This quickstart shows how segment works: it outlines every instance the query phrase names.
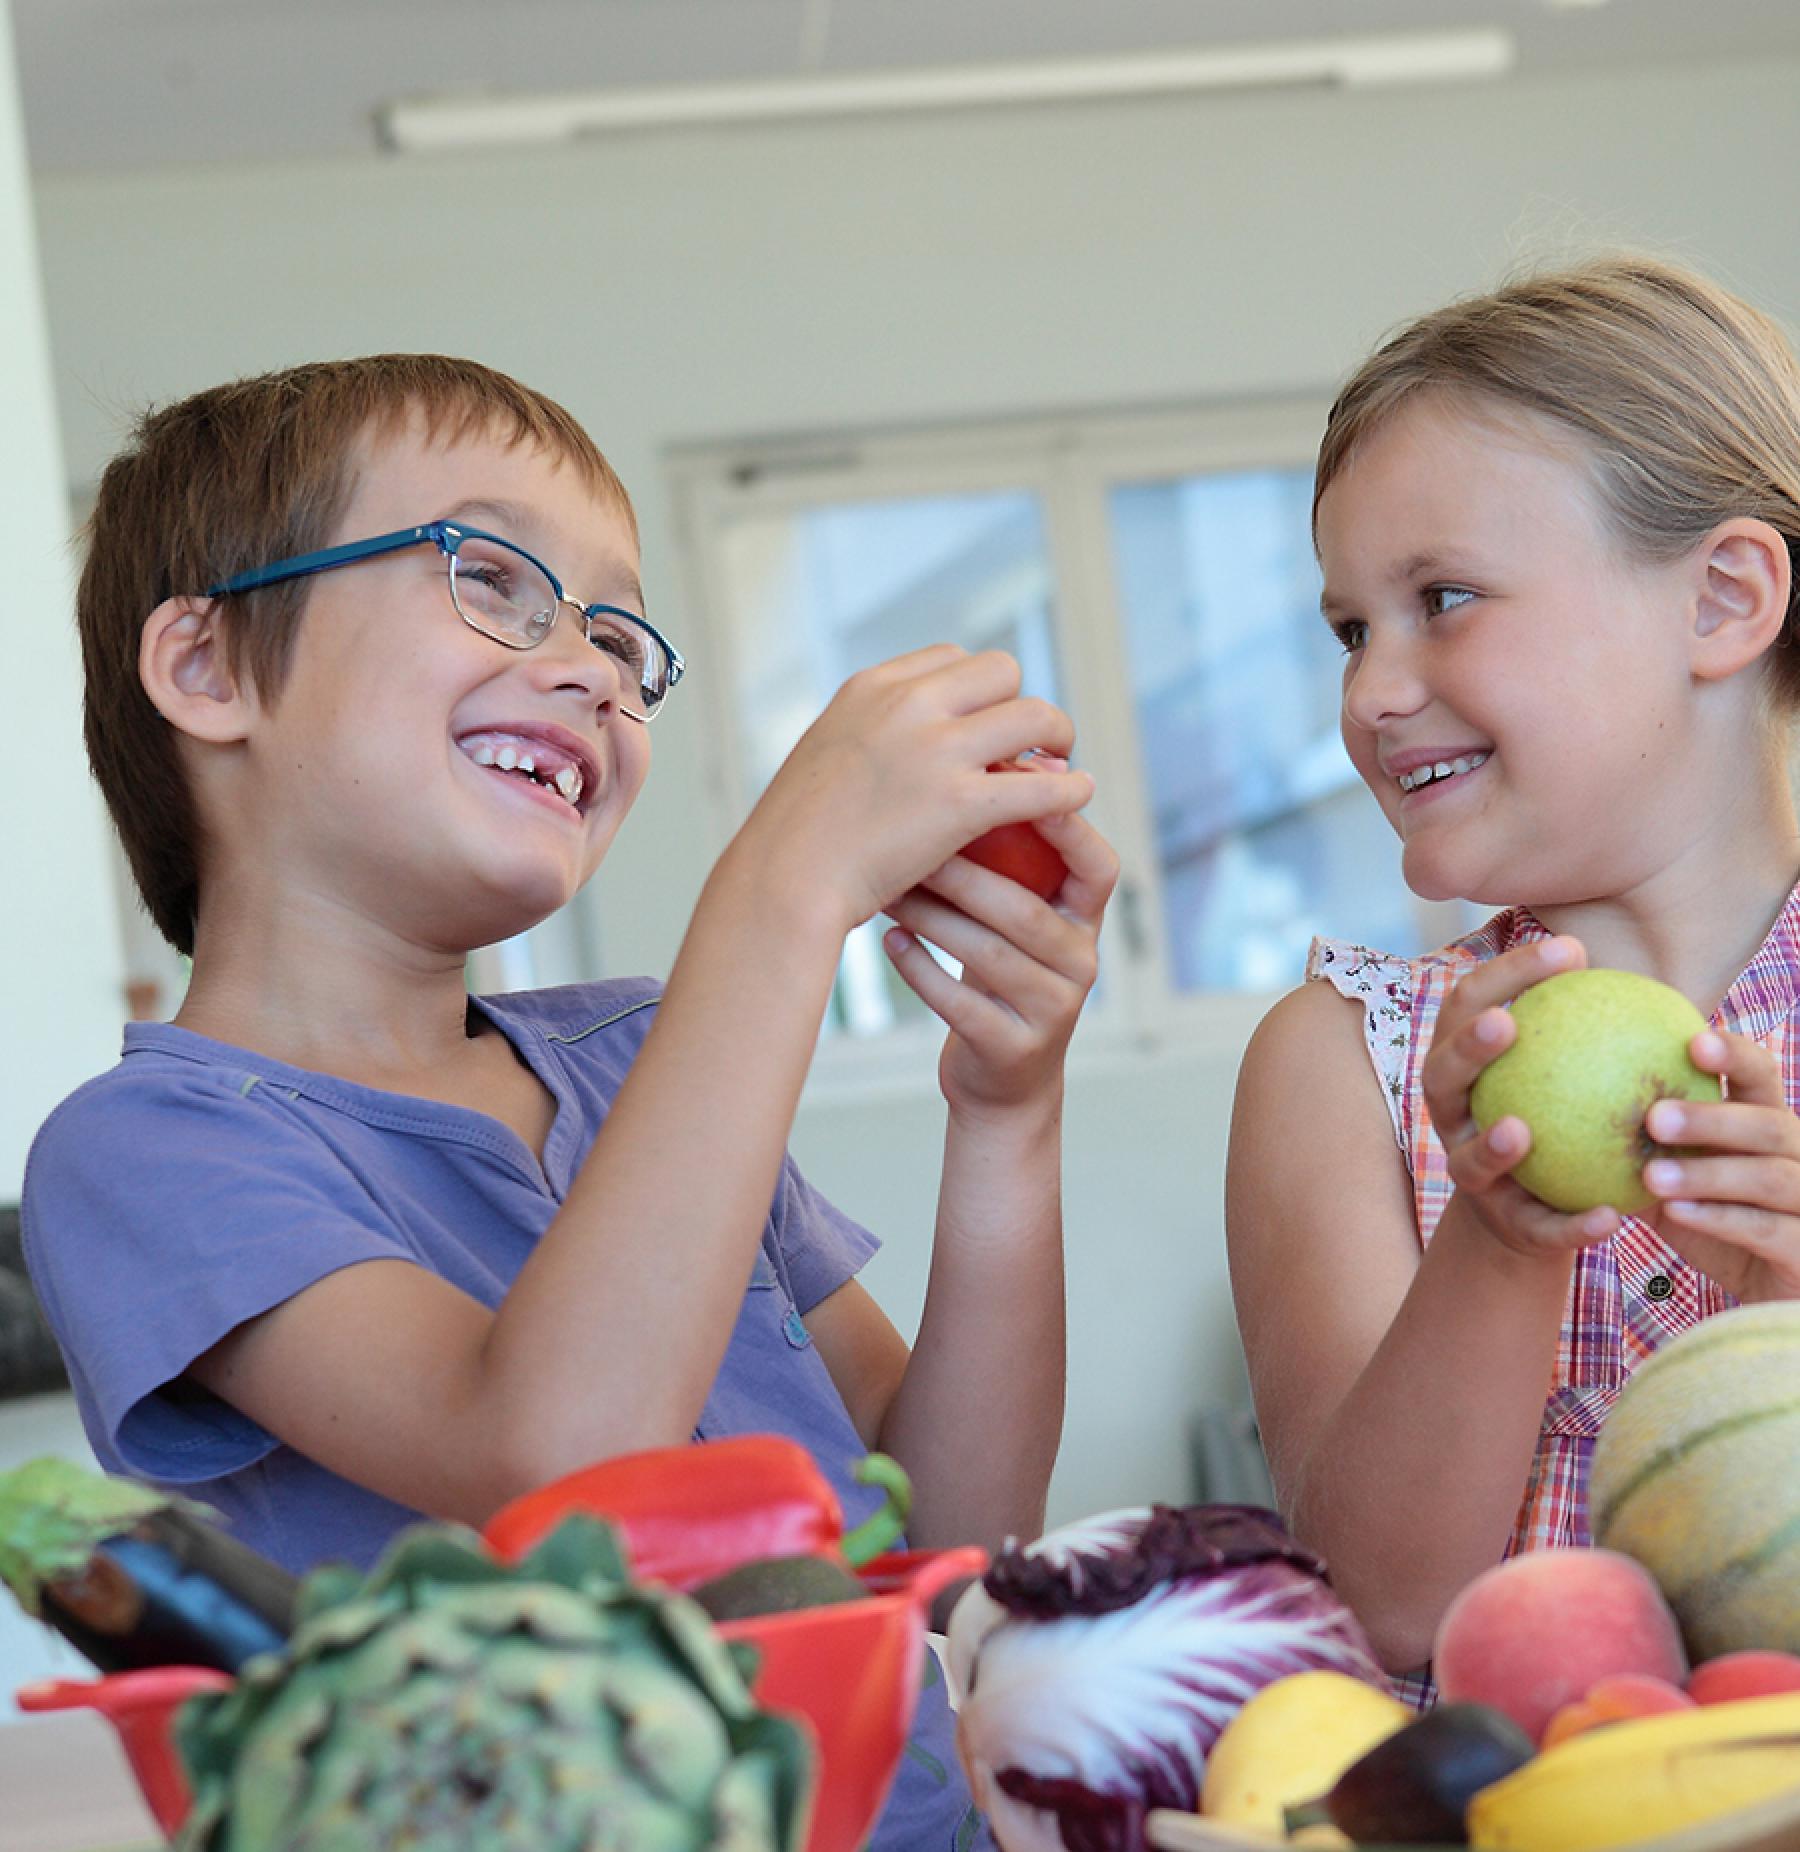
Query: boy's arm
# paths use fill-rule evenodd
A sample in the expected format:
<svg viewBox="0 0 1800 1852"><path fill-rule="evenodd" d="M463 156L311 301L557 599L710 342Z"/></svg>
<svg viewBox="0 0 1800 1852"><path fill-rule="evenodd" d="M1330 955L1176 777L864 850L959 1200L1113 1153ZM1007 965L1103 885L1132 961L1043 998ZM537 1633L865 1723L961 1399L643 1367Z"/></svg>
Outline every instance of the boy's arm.
<svg viewBox="0 0 1800 1852"><path fill-rule="evenodd" d="M1035 745L1066 746L1068 717L1018 693L1018 667L1009 658L937 647L854 677L789 759L709 879L651 1030L566 1200L495 1314L421 1268L378 1262L332 1274L236 1330L196 1363L190 1373L254 1420L329 1469L408 1505L479 1522L508 1497L599 1457L688 1440L717 1372L739 1310L846 929L943 863L961 843L999 823L1075 808L1092 788L1081 774L994 779L984 767Z"/></svg>
<svg viewBox="0 0 1800 1852"><path fill-rule="evenodd" d="M1257 1413L1281 1505L1298 1535L1320 1553L1390 1669L1411 1670L1427 1661L1437 1622L1458 1588L1500 1559L1522 1496L1551 1377L1572 1262L1569 1249L1527 1253L1511 1250L1477 1221L1459 1191L1421 1256L1411 1182L1362 1041L1359 1006L1316 982L1282 999L1253 1037L1240 1073L1228 1158L1226 1221L1233 1287Z"/></svg>
<svg viewBox="0 0 1800 1852"><path fill-rule="evenodd" d="M420 1265L377 1261L334 1272L236 1330L191 1366L190 1375L284 1441L335 1472L410 1507L478 1524L510 1498L599 1457L690 1440L740 1309L842 937L807 912L807 892L776 894L760 869L727 857L709 883L646 1039L559 1211L494 1312Z"/></svg>
<svg viewBox="0 0 1800 1852"><path fill-rule="evenodd" d="M902 929L889 935L890 954L912 988L951 1028L939 1068L949 1112L931 1269L916 1343L910 1355L863 1294L839 1292L808 1318L827 1364L865 1435L905 1464L916 1486L912 1538L923 1547L974 1541L995 1549L1009 1536L1037 1536L1063 1419L1065 1326L1061 1210L1061 1122L1066 1046L1095 975L1097 933L1118 870L1113 851L1084 820L1067 816L1041 827L1070 871L1052 906L1011 881L958 857L890 911ZM961 980L942 970L917 941L922 934L961 963Z"/></svg>
<svg viewBox="0 0 1800 1852"><path fill-rule="evenodd" d="M914 1508L907 1534L917 1548L976 1542L994 1550L1009 1536L1034 1537L1043 1529L1045 1494L1063 1423L1065 1334L1058 1128L1052 1123L1034 1137L1022 1127L1018 1140L947 1131L943 1185L927 1291L916 1344L910 1351L872 1298L853 1280L808 1313L807 1324L866 1444L894 1455L914 1481Z"/></svg>

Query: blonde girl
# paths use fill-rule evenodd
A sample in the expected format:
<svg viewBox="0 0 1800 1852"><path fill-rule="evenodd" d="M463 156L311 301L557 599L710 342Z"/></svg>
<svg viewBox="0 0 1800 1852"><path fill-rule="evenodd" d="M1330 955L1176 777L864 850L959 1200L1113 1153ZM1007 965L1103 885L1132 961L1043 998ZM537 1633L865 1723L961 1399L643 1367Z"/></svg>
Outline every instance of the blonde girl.
<svg viewBox="0 0 1800 1852"><path fill-rule="evenodd" d="M1228 1171L1228 1232L1235 1297L1272 1471L1289 1521L1325 1558L1392 1669L1422 1672L1443 1610L1460 1586L1510 1551L1589 1541L1584 1486L1594 1438L1622 1384L1650 1351L1738 1300L1800 1297L1800 896L1800 831L1788 782L1788 720L1800 697L1793 563L1800 536L1800 367L1771 321L1698 275L1629 257L1536 277L1425 317L1388 342L1354 376L1333 407L1318 463L1314 509L1325 618L1345 648L1341 728L1352 759L1402 841L1404 876L1416 893L1501 908L1478 932L1420 959L1320 940L1301 985L1259 1027L1240 1074ZM1530 1136L1517 1118L1480 1132L1469 1115L1472 1080L1513 1038L1507 1003L1548 974L1585 963L1648 973L1684 991L1711 1020L1691 1052L1727 1084L1721 1105L1656 1105L1650 1135L1693 1156L1658 1155L1644 1172L1658 1205L1644 1216L1554 1214L1511 1178Z"/></svg>

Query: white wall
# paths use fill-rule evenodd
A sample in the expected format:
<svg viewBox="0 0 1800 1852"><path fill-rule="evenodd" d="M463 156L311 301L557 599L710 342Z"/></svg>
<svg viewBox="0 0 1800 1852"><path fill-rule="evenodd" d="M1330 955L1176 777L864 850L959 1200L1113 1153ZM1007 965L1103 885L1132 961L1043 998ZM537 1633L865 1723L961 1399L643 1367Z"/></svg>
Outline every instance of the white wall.
<svg viewBox="0 0 1800 1852"><path fill-rule="evenodd" d="M117 917L107 865L107 825L82 768L78 669L72 624L66 476L51 384L30 193L16 92L9 9L0 4L0 330L0 554L5 561L4 750L9 774L0 785L0 835L8 870L6 903L0 906L0 1199L16 1202L29 1139L50 1105L117 1053L121 1001Z"/></svg>
<svg viewBox="0 0 1800 1852"><path fill-rule="evenodd" d="M671 444L722 437L1319 389L1337 378L1385 326L1563 239L1649 242L1693 256L1777 310L1800 311L1793 175L1800 172L1799 64L1768 64L1361 95L1182 100L644 137L516 156L51 178L37 189L62 426L76 481L89 479L114 441L122 408L298 358L398 347L467 350L554 392L591 426L638 494L653 607L697 665L657 735L658 768L639 814L600 880L597 907L609 970L663 969L720 836L702 758L709 700L704 639L681 604L662 460ZM1092 1059L1075 1074L1067 1119L1074 1372L1058 1514L1187 1490L1186 1412L1241 1392L1220 1238L1220 1163L1236 1057L1251 1012L1235 1010L1210 1046ZM801 1159L835 1197L890 1239L870 1281L904 1321L921 1294L940 1116L928 1094L808 1104L795 1135ZM35 872L60 930L65 885L43 860ZM85 816L74 777L33 797Z"/></svg>
<svg viewBox="0 0 1800 1852"><path fill-rule="evenodd" d="M4 559L4 753L9 766L0 803L0 842L8 872L6 902L0 906L0 1200L17 1201L27 1146L37 1124L57 1099L116 1055L121 1008L117 912L108 869L108 833L99 801L83 773L77 657L73 639L66 477L52 387L30 190L15 87L10 10L0 2L0 330L0 559ZM69 1397L48 1396L0 1406L0 1471L40 1452L88 1458ZM10 1712L14 1685L51 1672L74 1673L80 1662L0 1598L0 1717Z"/></svg>

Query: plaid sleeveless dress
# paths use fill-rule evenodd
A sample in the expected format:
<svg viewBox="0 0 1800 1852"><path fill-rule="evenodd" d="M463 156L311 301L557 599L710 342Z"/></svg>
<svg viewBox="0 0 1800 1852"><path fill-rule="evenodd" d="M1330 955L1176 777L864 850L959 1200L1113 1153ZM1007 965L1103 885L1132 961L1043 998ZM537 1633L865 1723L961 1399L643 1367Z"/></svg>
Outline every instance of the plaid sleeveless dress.
<svg viewBox="0 0 1800 1852"><path fill-rule="evenodd" d="M1628 1216L1616 1236L1577 1255L1536 1449L1505 1555L1552 1545L1588 1545L1590 1541L1586 1480L1596 1437L1625 1380L1654 1350L1736 1301L1711 1279L1686 1262L1641 1220ZM1412 1182L1421 1247L1429 1240L1452 1192L1445 1152L1432 1127L1420 1084L1422 1067L1438 1012L1453 985L1475 965L1549 933L1526 909L1501 911L1478 930L1434 953L1409 961L1330 939L1313 942L1306 977L1327 982L1363 1006L1365 1039ZM1727 992L1712 1020L1715 1027L1763 1042L1779 1062L1790 1108L1800 1108L1800 888L1794 889L1758 952ZM1401 1680L1402 1694L1420 1703L1430 1700L1428 1679Z"/></svg>

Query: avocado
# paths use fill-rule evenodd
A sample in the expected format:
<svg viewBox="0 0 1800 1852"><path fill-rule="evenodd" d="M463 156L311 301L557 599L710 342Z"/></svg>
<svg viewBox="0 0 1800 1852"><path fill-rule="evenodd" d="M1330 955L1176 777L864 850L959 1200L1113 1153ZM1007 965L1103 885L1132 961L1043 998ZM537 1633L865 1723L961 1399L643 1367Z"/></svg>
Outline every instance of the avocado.
<svg viewBox="0 0 1800 1852"><path fill-rule="evenodd" d="M1464 1703L1441 1705L1375 1745L1320 1800L1287 1809L1287 1830L1329 1822L1359 1845L1466 1845L1465 1808L1475 1792L1522 1767L1534 1754L1532 1742L1510 1718L1484 1704Z"/></svg>
<svg viewBox="0 0 1800 1852"><path fill-rule="evenodd" d="M792 1556L749 1561L692 1589L689 1594L716 1622L827 1605L863 1598L866 1592L861 1583L841 1565L819 1556Z"/></svg>

